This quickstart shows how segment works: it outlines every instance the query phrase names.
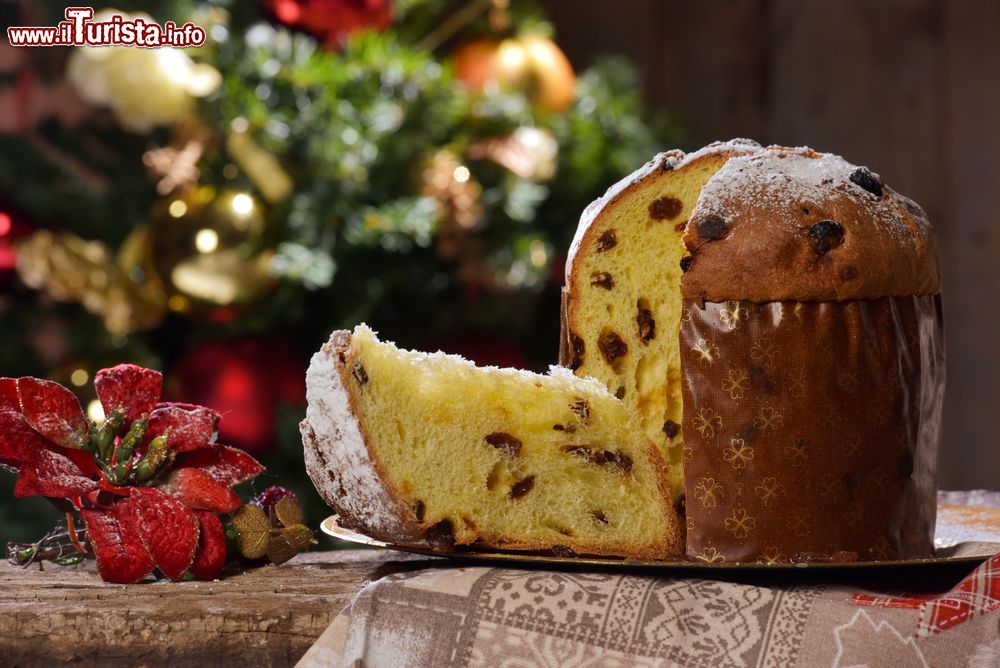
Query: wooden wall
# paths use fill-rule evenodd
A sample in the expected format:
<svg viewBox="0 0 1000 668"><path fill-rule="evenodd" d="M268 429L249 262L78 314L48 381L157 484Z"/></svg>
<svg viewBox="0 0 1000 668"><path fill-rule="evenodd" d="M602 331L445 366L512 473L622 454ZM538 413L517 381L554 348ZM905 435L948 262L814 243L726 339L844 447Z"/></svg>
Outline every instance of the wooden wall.
<svg viewBox="0 0 1000 668"><path fill-rule="evenodd" d="M940 472L942 488L1000 487L1000 301L1000 155L1000 2L985 0L623 0L545 0L560 42L578 68L601 52L624 53L640 65L648 102L687 121L693 132L692 145L741 135L766 143L803 144L839 154L877 170L892 187L920 202L937 228L944 269L949 379Z"/></svg>

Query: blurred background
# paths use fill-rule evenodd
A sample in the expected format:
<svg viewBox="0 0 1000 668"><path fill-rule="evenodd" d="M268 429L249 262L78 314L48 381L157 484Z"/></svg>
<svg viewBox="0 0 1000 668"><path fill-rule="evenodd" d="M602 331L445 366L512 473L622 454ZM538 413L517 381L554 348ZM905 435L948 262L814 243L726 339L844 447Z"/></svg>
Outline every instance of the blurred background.
<svg viewBox="0 0 1000 668"><path fill-rule="evenodd" d="M63 382L93 407L93 373L124 360L164 370L169 398L212 406L224 413L220 440L250 451L269 467L254 485L284 484L300 494L313 527L326 513L304 474L297 425L304 412L304 373L309 357L335 328L366 322L406 347L457 352L483 363L543 369L557 358L559 290L569 241L585 204L660 150L746 135L764 143L807 144L869 166L927 210L937 230L944 267L949 379L940 479L942 488L1000 487L1000 453L992 426L1000 408L1000 266L1000 234L991 214L1000 202L1000 41L1000 5L969 0L802 1L535 0L120 0L110 7L206 28L209 41L195 49L12 48L4 39L0 56L0 375L35 375ZM59 516L42 499L12 499L13 476L0 472L0 540L37 538ZM0 0L1 26L56 25L68 3Z"/></svg>

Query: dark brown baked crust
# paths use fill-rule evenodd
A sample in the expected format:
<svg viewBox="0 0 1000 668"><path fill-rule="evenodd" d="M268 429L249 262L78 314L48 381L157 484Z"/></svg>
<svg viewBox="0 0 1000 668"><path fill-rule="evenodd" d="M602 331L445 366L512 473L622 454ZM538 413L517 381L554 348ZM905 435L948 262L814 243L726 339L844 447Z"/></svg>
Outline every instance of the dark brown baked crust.
<svg viewBox="0 0 1000 668"><path fill-rule="evenodd" d="M692 257L681 284L683 297L695 301L749 300L760 303L774 301L844 301L885 297L937 294L940 288L935 236L924 212L916 203L885 186L877 174L830 154L819 153L806 148L770 147L728 160L703 189L683 239Z"/></svg>

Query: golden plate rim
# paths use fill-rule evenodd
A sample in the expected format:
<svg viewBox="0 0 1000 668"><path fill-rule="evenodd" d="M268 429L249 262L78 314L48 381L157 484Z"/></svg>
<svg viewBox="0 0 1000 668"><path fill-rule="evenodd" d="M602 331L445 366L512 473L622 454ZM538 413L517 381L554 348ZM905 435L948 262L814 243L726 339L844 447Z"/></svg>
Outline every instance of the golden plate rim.
<svg viewBox="0 0 1000 668"><path fill-rule="evenodd" d="M512 552L478 551L442 552L420 547L396 545L377 540L339 525L335 514L322 520L320 527L324 533L334 538L366 547L383 548L408 553L453 560L484 562L501 562L516 565L543 565L578 568L590 566L608 569L643 571L658 570L666 572L685 570L746 571L781 571L858 570L982 563L994 554L970 555L887 561L872 561L836 563L826 562L770 563L746 562L736 563L693 561L644 561L586 556L564 557Z"/></svg>

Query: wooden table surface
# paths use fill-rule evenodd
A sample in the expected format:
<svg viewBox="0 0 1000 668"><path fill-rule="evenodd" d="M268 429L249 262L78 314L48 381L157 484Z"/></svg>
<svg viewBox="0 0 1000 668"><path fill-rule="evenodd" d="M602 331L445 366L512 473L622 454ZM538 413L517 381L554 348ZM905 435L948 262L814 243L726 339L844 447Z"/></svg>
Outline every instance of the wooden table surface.
<svg viewBox="0 0 1000 668"><path fill-rule="evenodd" d="M211 582L150 582L128 586L102 583L92 561L76 567L19 568L5 562L0 565L0 666L62 665L139 666L240 666L244 667L293 665L351 599L366 583L388 574L441 562L433 559L389 551L345 550L302 554L280 567L266 566Z"/></svg>

